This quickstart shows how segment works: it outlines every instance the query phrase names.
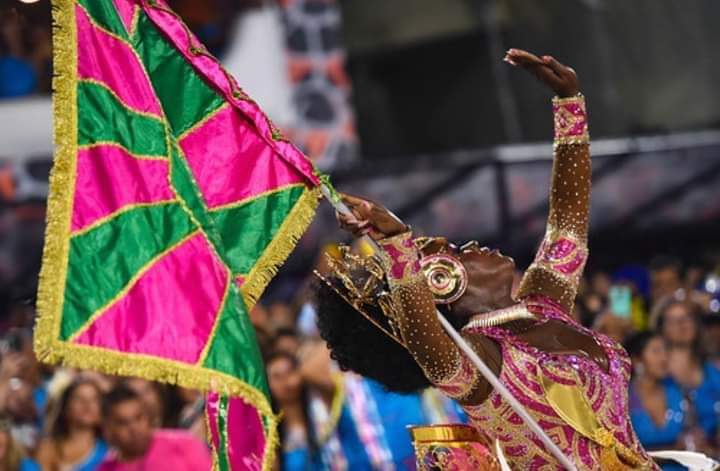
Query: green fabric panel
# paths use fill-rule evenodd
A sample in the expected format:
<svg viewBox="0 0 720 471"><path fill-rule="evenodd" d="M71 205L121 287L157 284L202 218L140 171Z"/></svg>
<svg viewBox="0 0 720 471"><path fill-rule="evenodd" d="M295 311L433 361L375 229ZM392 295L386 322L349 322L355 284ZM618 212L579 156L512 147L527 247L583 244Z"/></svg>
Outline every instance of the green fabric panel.
<svg viewBox="0 0 720 471"><path fill-rule="evenodd" d="M60 339L67 340L86 322L93 313L105 305L121 291L138 271L155 257L190 234L196 228L178 203L172 203L135 208L71 239Z"/></svg>
<svg viewBox="0 0 720 471"><path fill-rule="evenodd" d="M203 229L208 239L216 249L216 251L225 264L228 264L228 260L222 247L222 240L217 235L217 231L212 220L200 195L189 168L184 158L181 154L177 145L173 144L170 161L171 165L171 182L177 194L184 202L192 214Z"/></svg>
<svg viewBox="0 0 720 471"><path fill-rule="evenodd" d="M127 40L128 35L124 25L111 0L78 0L78 2L86 11L92 19L96 23L103 28Z"/></svg>
<svg viewBox="0 0 720 471"><path fill-rule="evenodd" d="M219 471L232 471L230 464L228 461L227 444L228 435L227 430L227 419L229 407L229 398L223 395L219 397L217 418L217 422L219 441L217 455Z"/></svg>
<svg viewBox="0 0 720 471"><path fill-rule="evenodd" d="M232 287L226 299L226 303L221 315L210 349L203 365L207 368L214 369L241 379L250 385L269 395L266 379L266 373L256 338L254 329L247 314L247 310L237 287Z"/></svg>
<svg viewBox="0 0 720 471"><path fill-rule="evenodd" d="M142 59L154 88L173 130L173 134L177 137L204 117L224 104L225 100L209 86L171 43L165 39L146 14L141 13L138 24L138 33L133 38L136 49Z"/></svg>
<svg viewBox="0 0 720 471"><path fill-rule="evenodd" d="M78 139L80 145L91 144L103 141L111 141L122 145L136 155L166 156L166 139L165 128L162 122L156 119L138 114L125 107L111 92L104 87L91 82L80 82L77 89L78 111Z"/></svg>
<svg viewBox="0 0 720 471"><path fill-rule="evenodd" d="M214 211L210 213L222 239L230 266L234 273L247 274L255 264L271 241L293 207L306 189L303 185L276 192L251 201L244 205L220 211Z"/></svg>

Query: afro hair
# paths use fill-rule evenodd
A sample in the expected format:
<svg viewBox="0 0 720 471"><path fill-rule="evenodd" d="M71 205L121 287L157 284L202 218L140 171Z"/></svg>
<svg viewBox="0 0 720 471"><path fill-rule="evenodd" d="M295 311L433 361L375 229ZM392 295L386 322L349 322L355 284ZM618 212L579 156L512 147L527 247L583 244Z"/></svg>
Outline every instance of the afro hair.
<svg viewBox="0 0 720 471"><path fill-rule="evenodd" d="M341 369L345 371L349 370L377 381L390 391L404 394L415 393L432 385L409 352L402 346L375 326L349 304L329 286L320 281L316 285L317 321L321 337L326 341L333 359L337 361ZM374 311L367 313L380 321L385 316L377 307Z"/></svg>

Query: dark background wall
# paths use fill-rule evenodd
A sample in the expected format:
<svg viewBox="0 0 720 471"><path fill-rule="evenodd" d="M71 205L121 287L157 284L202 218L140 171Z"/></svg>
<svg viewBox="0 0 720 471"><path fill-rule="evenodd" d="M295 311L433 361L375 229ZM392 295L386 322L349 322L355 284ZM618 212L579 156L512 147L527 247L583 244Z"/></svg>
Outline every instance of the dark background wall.
<svg viewBox="0 0 720 471"><path fill-rule="evenodd" d="M526 76L497 66L500 53L511 46L554 55L577 69L590 104L593 136L600 137L662 132L720 125L720 61L716 61L716 49L720 41L720 3L713 0L504 0L496 2L469 0L342 0L345 23L345 40L349 53L349 70L354 83L359 132L364 156L374 158L406 156L514 142L547 140L551 131L547 93ZM502 86L512 105L502 111Z"/></svg>

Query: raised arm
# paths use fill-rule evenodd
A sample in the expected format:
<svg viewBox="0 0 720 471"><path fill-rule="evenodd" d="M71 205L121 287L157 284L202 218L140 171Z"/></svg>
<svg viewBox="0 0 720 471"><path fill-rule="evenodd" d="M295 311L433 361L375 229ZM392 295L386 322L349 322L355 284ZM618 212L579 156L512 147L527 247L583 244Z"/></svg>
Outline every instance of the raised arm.
<svg viewBox="0 0 720 471"><path fill-rule="evenodd" d="M555 133L554 144L554 158L549 203L549 213L546 232L533 264L526 272L516 296L520 299L533 294L545 295L559 302L568 312L572 311L580 278L588 255L587 242L591 177L591 167L587 115L584 96L580 95L577 77L574 71L549 57L538 58L528 53L511 50L509 54L510 61L529 69L542 81L548 84L558 95L553 101L553 109Z"/></svg>
<svg viewBox="0 0 720 471"><path fill-rule="evenodd" d="M348 197L343 199L357 217L353 218L338 216L343 227L357 236L368 235L376 240L382 251L381 257L387 277L395 312L392 321L399 331L402 341L431 382L448 395L464 403L476 404L483 400L490 392L490 385L480 378L479 374L444 331L437 317L434 298L420 269L420 254L414 245L411 231L387 210L376 204L356 198ZM472 343L479 355L488 362L490 367L499 372L499 355L491 340L473 337Z"/></svg>

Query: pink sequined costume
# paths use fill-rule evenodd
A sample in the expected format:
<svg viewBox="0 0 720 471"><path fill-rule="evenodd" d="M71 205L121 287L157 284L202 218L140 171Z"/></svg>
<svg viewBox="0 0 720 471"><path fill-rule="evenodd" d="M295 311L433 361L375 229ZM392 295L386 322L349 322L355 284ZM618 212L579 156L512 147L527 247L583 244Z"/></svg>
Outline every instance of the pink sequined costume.
<svg viewBox="0 0 720 471"><path fill-rule="evenodd" d="M498 372L501 380L563 451L581 470L659 469L642 448L629 420L627 392L631 366L627 354L617 343L578 324L571 315L579 280L588 255L587 236L590 183L589 140L584 98L554 99L555 132L555 157L547 232L534 262L525 274L516 298L518 304L506 309L474 316L462 333L481 357ZM514 470L548 470L561 469L555 459L502 398L479 378L477 371L444 333L435 316L435 301L422 270L424 254L410 232L380 241L388 282L397 308L392 320L404 344L433 383L451 397L458 399L469 415L473 424L491 448L497 439ZM520 319L534 321L533 327L545 324L560 324L591 343L592 348L576 351L547 353L526 341L525 333L506 328L507 323ZM440 290L447 279L436 279Z"/></svg>
<svg viewBox="0 0 720 471"><path fill-rule="evenodd" d="M537 315L538 319L555 319L569 324L593 337L604 350L609 360L609 371L605 371L594 361L582 355L561 355L546 353L524 342L502 327L479 328L467 327L464 332L477 332L495 340L502 348L502 367L500 379L568 456L572 457L580 469L654 469L654 465L646 455L636 436L629 419L627 391L631 368L630 360L621 346L606 336L594 332L581 326L569 317L560 305L545 296L530 296L525 300L528 310ZM499 439L506 456L518 469L531 470L560 469L553 458L500 396L494 390L483 404L464 406L472 422L489 442ZM547 380L579 388L603 431L590 438L579 432L562 417L558 405L548 402L546 391ZM619 464L606 451L616 451L623 459Z"/></svg>

